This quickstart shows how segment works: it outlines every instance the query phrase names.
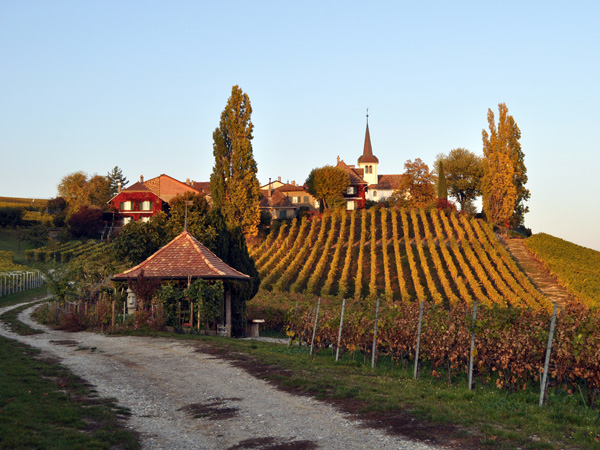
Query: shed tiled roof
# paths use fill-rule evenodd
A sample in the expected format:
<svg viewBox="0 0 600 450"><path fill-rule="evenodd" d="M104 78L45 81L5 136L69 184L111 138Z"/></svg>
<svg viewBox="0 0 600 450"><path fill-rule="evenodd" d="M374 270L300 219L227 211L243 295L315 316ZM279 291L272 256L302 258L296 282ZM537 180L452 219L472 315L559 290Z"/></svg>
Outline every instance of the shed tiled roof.
<svg viewBox="0 0 600 450"><path fill-rule="evenodd" d="M142 183L138 181L132 185L122 190L123 193L125 191L130 192L148 192L151 190Z"/></svg>
<svg viewBox="0 0 600 450"><path fill-rule="evenodd" d="M227 279L248 280L250 277L230 267L196 239L189 232L185 231L140 264L111 278L115 281L126 281L130 279L136 279L143 270L146 278L173 279L195 279L199 278L206 279Z"/></svg>
<svg viewBox="0 0 600 450"><path fill-rule="evenodd" d="M274 190L284 192L307 192L307 190L305 187L298 185L294 185L287 183L283 185L275 188Z"/></svg>

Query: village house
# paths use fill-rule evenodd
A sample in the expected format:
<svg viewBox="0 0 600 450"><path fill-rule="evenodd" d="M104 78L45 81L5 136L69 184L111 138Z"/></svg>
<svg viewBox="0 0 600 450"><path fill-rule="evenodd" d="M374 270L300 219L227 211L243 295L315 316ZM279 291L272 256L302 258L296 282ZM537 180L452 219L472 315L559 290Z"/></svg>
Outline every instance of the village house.
<svg viewBox="0 0 600 450"><path fill-rule="evenodd" d="M140 175L140 180L127 188L123 189L119 186L119 192L108 202L116 213L119 227L133 221L148 221L160 211L168 212L168 204L175 196L190 192L197 194L204 194L208 196L207 200L210 200L210 183L201 183L188 180L184 183L164 174L162 174L157 177L144 181L144 177Z"/></svg>

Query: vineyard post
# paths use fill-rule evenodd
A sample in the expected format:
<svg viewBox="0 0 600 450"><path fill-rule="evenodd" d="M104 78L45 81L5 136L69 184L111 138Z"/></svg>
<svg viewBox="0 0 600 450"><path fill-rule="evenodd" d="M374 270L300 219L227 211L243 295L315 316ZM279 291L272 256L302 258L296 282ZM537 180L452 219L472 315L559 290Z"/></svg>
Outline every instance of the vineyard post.
<svg viewBox="0 0 600 450"><path fill-rule="evenodd" d="M339 361L339 353L341 342L342 331L344 315L345 307L345 299L344 297L342 305L340 321L338 337L336 352L336 362Z"/></svg>
<svg viewBox="0 0 600 450"><path fill-rule="evenodd" d="M294 313L293 315L293 319L295 320L297 313L298 304L298 300L296 300L295 305ZM288 347L291 347L293 337L291 333L288 341ZM292 330L290 326L290 328L290 333Z"/></svg>
<svg viewBox="0 0 600 450"><path fill-rule="evenodd" d="M380 302L379 296L377 299L376 306L375 318L374 329L374 333L372 347L372 357L371 368L374 369L375 367L376 351L377 335L378 317Z"/></svg>
<svg viewBox="0 0 600 450"><path fill-rule="evenodd" d="M477 308L477 303L476 299L473 303L472 331L471 340L470 352L468 380L469 390L472 390L473 386L472 380L473 370L473 357L475 345L475 327Z"/></svg>
<svg viewBox="0 0 600 450"><path fill-rule="evenodd" d="M112 318L111 323L113 330L115 327L115 322L116 318L115 309L115 301L113 298L112 303Z"/></svg>
<svg viewBox="0 0 600 450"><path fill-rule="evenodd" d="M541 408L543 405L545 393L548 376L547 377L549 363L551 352L552 342L554 331L557 312L557 303L555 302L554 304L549 336L548 341L545 360L544 367L543 375L541 385L541 391L539 405Z"/></svg>
<svg viewBox="0 0 600 450"><path fill-rule="evenodd" d="M415 357L414 373L414 377L415 381L417 379L419 354L420 340L422 321L423 312L424 304L424 300L421 300L420 306L418 323L417 338Z"/></svg>
<svg viewBox="0 0 600 450"><path fill-rule="evenodd" d="M315 335L316 335L316 331L318 318L320 306L321 298L319 298L318 301L315 317L314 325L313 330L311 342L311 347L310 352L311 356L313 354Z"/></svg>

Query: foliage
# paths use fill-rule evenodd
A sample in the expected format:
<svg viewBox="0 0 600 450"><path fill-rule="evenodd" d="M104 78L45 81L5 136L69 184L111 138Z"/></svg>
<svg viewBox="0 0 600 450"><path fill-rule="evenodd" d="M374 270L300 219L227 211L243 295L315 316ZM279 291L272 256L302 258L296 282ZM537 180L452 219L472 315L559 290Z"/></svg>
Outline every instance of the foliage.
<svg viewBox="0 0 600 450"><path fill-rule="evenodd" d="M311 171L306 181L308 192L315 198L321 202L325 209L339 208L345 206L344 195L350 183L349 174L342 169L327 165L320 168L316 168Z"/></svg>
<svg viewBox="0 0 600 450"><path fill-rule="evenodd" d="M483 159L471 152L463 148L457 148L450 151L447 156L442 154L437 156L436 163L443 163L444 172L450 194L461 206L461 211L468 211L473 200L481 194L481 181L484 172Z"/></svg>
<svg viewBox="0 0 600 450"><path fill-rule="evenodd" d="M137 265L153 254L161 247L167 243L174 237L171 232L166 226L167 222L167 218L165 214L161 212L154 216L152 220L148 222L134 221L129 223L122 228L118 236L113 242L112 250L113 256L116 261L133 265Z"/></svg>
<svg viewBox="0 0 600 450"><path fill-rule="evenodd" d="M0 225L2 228L11 227L15 227L21 224L25 211L22 207L5 206L0 208Z"/></svg>
<svg viewBox="0 0 600 450"><path fill-rule="evenodd" d="M206 328L210 328L210 324L214 322L221 316L223 309L224 287L221 281L199 280L194 281L184 292L185 297L194 303L199 311L201 323L205 324Z"/></svg>
<svg viewBox="0 0 600 450"><path fill-rule="evenodd" d="M58 186L58 194L67 202L69 213L74 213L84 206L91 207L95 207L107 211L108 207L107 201L111 199L110 183L107 177L96 175L89 177L84 171L79 171L64 176Z"/></svg>
<svg viewBox="0 0 600 450"><path fill-rule="evenodd" d="M129 286L136 295L138 299L141 303L150 301L158 288L160 284L160 280L151 278L144 277L144 271L142 270L137 278L129 281Z"/></svg>
<svg viewBox="0 0 600 450"><path fill-rule="evenodd" d="M119 188L119 183L122 190L126 187L129 182L127 178L123 175L122 170L117 165L111 170L113 171L108 172L106 177L109 183L108 187L108 191L111 198L118 194Z"/></svg>
<svg viewBox="0 0 600 450"><path fill-rule="evenodd" d="M591 305L600 305L600 252L574 244L556 237L543 233L539 233L532 236L525 241L527 246L534 254L557 278L560 283L573 295Z"/></svg>
<svg viewBox="0 0 600 450"><path fill-rule="evenodd" d="M215 159L215 164L210 178L211 186L211 194L215 207L221 209L229 227L241 226L245 235L257 235L260 219L260 212L259 205L260 187L256 176L257 166L252 150L253 126L251 119L252 108L249 97L237 85L232 87L232 92L226 106L221 115L220 124L213 134L213 152Z"/></svg>
<svg viewBox="0 0 600 450"><path fill-rule="evenodd" d="M49 231L47 227L43 225L36 225L31 227L26 231L24 235L24 239L36 247L40 247L48 242L49 235Z"/></svg>
<svg viewBox="0 0 600 450"><path fill-rule="evenodd" d="M65 210L67 206L67 203L65 199L61 197L57 197L48 201L47 206L48 211L52 214L56 214Z"/></svg>
<svg viewBox="0 0 600 450"><path fill-rule="evenodd" d="M508 115L508 108L502 102L499 106L499 112L498 127L495 123L494 113L488 108L488 117L489 135L486 129L482 131L484 154L484 175L482 180L483 208L487 218L494 224L508 226L523 225L524 215L529 209L524 205L531 193L524 186L527 181L526 169L524 163L524 156L519 141L521 134L519 129L512 116Z"/></svg>
<svg viewBox="0 0 600 450"><path fill-rule="evenodd" d="M4 250L0 250L0 272L5 272L20 271L28 269L26 266L19 265L14 262L14 252Z"/></svg>
<svg viewBox="0 0 600 450"><path fill-rule="evenodd" d="M102 219L103 211L96 207L91 207L87 205L82 205L68 217L67 224L71 235L77 238L80 237L94 238L99 236L103 226L104 225Z"/></svg>
<svg viewBox="0 0 600 450"><path fill-rule="evenodd" d="M409 160L405 163L405 173L400 182L398 187L393 193L390 199L391 203L401 207L407 207L407 206L420 208L425 207L433 201L435 196L434 183L434 174L430 171L428 166L419 158L413 161Z"/></svg>

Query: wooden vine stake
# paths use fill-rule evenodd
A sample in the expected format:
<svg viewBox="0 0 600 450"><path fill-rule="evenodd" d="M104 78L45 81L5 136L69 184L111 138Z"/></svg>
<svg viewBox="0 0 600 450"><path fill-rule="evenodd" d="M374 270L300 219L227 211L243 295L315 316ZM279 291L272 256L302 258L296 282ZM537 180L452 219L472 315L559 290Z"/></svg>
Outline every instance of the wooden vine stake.
<svg viewBox="0 0 600 450"><path fill-rule="evenodd" d="M291 347L292 342L293 338L292 331L293 331L290 326L290 334L288 342L288 347ZM293 318L295 319L297 314L298 304L298 300L296 300L295 305L294 313Z"/></svg>
<svg viewBox="0 0 600 450"><path fill-rule="evenodd" d="M420 346L420 340L421 332L422 320L424 305L424 300L422 300L420 304L419 318L418 323L417 338L415 358L414 373L414 377L415 381L417 379L418 371L419 350Z"/></svg>
<svg viewBox="0 0 600 450"><path fill-rule="evenodd" d="M375 368L376 352L377 334L378 320L378 316L380 303L380 299L378 298L377 297L376 307L375 318L374 329L374 333L372 347L372 359L371 368L373 369Z"/></svg>
<svg viewBox="0 0 600 450"><path fill-rule="evenodd" d="M543 375L541 383L541 391L540 395L539 406L541 407L543 406L546 388L546 386L548 379L548 369L551 352L552 342L554 331L557 312L557 303L554 303L553 311L546 353Z"/></svg>
<svg viewBox="0 0 600 450"><path fill-rule="evenodd" d="M336 362L339 361L339 356L341 341L343 323L345 307L345 297L343 300L341 312L339 330L337 343L336 354Z"/></svg>
<svg viewBox="0 0 600 450"><path fill-rule="evenodd" d="M111 323L113 330L115 327L115 322L116 318L115 311L115 301L113 298L112 305L112 319Z"/></svg>
<svg viewBox="0 0 600 450"><path fill-rule="evenodd" d="M313 331L312 336L310 353L312 356L314 348L314 343L316 332L317 325L319 312L321 299L319 297L318 302L315 317Z"/></svg>
<svg viewBox="0 0 600 450"><path fill-rule="evenodd" d="M471 339L469 366L468 382L469 390L472 390L473 386L473 382L472 378L473 372L473 358L475 346L475 326L477 310L477 301L473 301L473 308L472 325L473 327Z"/></svg>

